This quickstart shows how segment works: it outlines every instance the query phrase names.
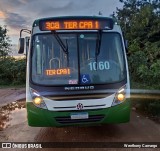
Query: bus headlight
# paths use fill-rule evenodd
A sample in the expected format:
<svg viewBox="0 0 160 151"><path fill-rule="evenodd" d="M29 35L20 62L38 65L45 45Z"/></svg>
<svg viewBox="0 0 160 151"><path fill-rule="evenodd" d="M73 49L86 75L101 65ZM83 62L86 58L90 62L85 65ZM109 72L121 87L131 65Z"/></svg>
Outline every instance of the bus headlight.
<svg viewBox="0 0 160 151"><path fill-rule="evenodd" d="M33 103L35 106L40 108L47 109L47 108L42 96L40 96L40 94L36 91L32 89L30 89L31 91L30 90L31 94Z"/></svg>
<svg viewBox="0 0 160 151"><path fill-rule="evenodd" d="M125 97L125 95L121 93L117 94L117 100L121 102L124 101Z"/></svg>
<svg viewBox="0 0 160 151"><path fill-rule="evenodd" d="M34 104L39 105L43 102L43 99L40 97L35 97L33 100Z"/></svg>
<svg viewBox="0 0 160 151"><path fill-rule="evenodd" d="M126 99L126 86L125 86L120 89L118 91L115 95L115 97L113 101L112 106L118 105L119 104L125 101Z"/></svg>

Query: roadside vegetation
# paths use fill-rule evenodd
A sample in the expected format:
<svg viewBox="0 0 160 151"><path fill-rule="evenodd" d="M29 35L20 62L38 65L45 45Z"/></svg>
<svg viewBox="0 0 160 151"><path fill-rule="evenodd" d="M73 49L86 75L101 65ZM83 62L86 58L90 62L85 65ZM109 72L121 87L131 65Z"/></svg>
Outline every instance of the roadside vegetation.
<svg viewBox="0 0 160 151"><path fill-rule="evenodd" d="M123 9L118 9L117 7L116 17L123 30L125 38L128 40L128 57L129 67L131 82L131 89L148 89L152 90L156 89L160 90L160 1L156 0L120 0L123 4ZM151 115L160 119L160 99L143 99L137 98L132 100L133 105L139 110Z"/></svg>
<svg viewBox="0 0 160 151"><path fill-rule="evenodd" d="M8 36L7 35L7 31L6 27L4 27L0 26L0 87L13 86L21 85L25 85L25 81L26 75L25 77L26 67L26 60L24 59L16 59L10 56L9 56L11 44L10 44L11 42Z"/></svg>

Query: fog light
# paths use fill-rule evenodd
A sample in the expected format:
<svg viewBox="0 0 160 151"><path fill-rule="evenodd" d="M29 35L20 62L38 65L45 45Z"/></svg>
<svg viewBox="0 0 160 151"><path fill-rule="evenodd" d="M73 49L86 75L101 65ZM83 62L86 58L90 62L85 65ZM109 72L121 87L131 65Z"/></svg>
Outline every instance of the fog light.
<svg viewBox="0 0 160 151"><path fill-rule="evenodd" d="M125 98L124 94L121 94L121 93L117 95L117 99L120 101L123 101Z"/></svg>
<svg viewBox="0 0 160 151"><path fill-rule="evenodd" d="M33 101L36 105L40 105L43 101L44 100L40 97L35 97Z"/></svg>

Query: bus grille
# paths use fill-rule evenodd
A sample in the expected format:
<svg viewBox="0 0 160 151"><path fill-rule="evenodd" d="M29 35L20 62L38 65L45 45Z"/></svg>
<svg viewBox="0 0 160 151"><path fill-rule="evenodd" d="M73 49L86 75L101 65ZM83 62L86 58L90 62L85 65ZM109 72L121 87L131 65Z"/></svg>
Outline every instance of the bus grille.
<svg viewBox="0 0 160 151"><path fill-rule="evenodd" d="M81 123L96 122L97 122L101 121L104 117L104 115L90 115L88 119L71 119L71 117L57 117L55 118L58 123L63 124L68 124Z"/></svg>

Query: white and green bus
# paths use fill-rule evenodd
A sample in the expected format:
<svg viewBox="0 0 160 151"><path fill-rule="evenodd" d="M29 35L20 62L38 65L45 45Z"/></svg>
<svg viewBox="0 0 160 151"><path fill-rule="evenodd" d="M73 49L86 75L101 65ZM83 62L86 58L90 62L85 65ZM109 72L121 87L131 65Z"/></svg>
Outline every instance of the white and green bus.
<svg viewBox="0 0 160 151"><path fill-rule="evenodd" d="M42 18L34 21L31 32L25 29L21 30L31 33L31 37L22 38L21 34L20 32L19 47L19 53L23 53L25 48L27 52L26 98L27 116L29 126L44 127L56 126L56 127L76 125L98 125L108 123L121 123L128 122L130 118L130 87L128 66L126 52L126 44L120 27L113 18L92 16L66 16L64 17Z"/></svg>

